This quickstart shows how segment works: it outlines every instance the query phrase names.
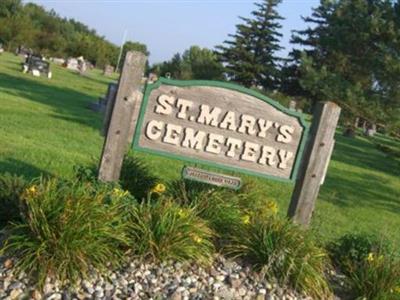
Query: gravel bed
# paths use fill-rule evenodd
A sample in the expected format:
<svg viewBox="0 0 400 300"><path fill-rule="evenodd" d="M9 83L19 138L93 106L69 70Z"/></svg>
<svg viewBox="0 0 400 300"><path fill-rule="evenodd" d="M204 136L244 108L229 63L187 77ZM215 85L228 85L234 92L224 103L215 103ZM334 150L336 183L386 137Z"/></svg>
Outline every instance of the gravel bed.
<svg viewBox="0 0 400 300"><path fill-rule="evenodd" d="M256 273L251 271L249 267L243 266L233 261L218 256L211 267L204 268L197 265L170 261L165 263L144 263L135 259L119 270L103 275L93 273L90 280L82 280L74 287L62 286L57 282L47 280L42 292L31 286L27 277L23 274L16 276L13 271L12 261L3 257L0 268L0 299L47 299L51 300L90 299L168 299L176 300L197 299L244 299L293 300L297 299L308 300L312 298L302 296L290 290L265 281Z"/></svg>

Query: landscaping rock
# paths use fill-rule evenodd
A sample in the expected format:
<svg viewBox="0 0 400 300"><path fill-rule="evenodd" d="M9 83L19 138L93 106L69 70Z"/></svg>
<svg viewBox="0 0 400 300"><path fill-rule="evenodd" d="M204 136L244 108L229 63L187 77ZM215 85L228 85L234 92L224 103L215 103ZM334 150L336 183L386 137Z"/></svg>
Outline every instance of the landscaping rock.
<svg viewBox="0 0 400 300"><path fill-rule="evenodd" d="M216 257L213 265L205 269L197 265L192 265L170 261L161 263L147 263L133 259L124 267L118 270L111 270L103 275L91 270L88 279L78 281L75 288L63 287L61 283L47 278L44 287L43 294L33 286L28 285L28 279L25 274L18 281L14 274L13 266L8 270L3 262L0 266L0 271L2 283L0 287L0 299L19 299L24 296L34 300L47 299L51 300L90 299L130 299L135 300L144 299L201 300L212 299L253 300L276 299L309 300L310 298L303 297L292 290L267 282L260 276L247 267L221 257ZM27 291L27 295L23 295L23 291Z"/></svg>
<svg viewBox="0 0 400 300"><path fill-rule="evenodd" d="M20 288L11 290L10 295L9 293L9 297L11 300L15 300L19 298L19 296L21 296L23 292L22 289L18 289Z"/></svg>
<svg viewBox="0 0 400 300"><path fill-rule="evenodd" d="M4 267L7 269L11 269L13 266L13 261L10 259L6 259L4 263Z"/></svg>

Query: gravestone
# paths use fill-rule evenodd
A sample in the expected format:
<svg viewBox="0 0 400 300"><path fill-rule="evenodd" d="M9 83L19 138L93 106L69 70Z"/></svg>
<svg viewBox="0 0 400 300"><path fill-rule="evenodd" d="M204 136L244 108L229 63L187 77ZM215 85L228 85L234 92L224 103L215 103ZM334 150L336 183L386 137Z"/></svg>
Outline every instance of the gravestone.
<svg viewBox="0 0 400 300"><path fill-rule="evenodd" d="M32 49L24 47L25 46L20 46L18 47L17 48L15 54L25 59L29 57L29 56L33 54L33 53Z"/></svg>
<svg viewBox="0 0 400 300"><path fill-rule="evenodd" d="M77 71L79 70L79 66L78 59L74 58L68 58L66 64L66 68L72 70Z"/></svg>
<svg viewBox="0 0 400 300"><path fill-rule="evenodd" d="M114 67L110 65L105 65L103 72L103 75L106 76L111 76L114 72Z"/></svg>
<svg viewBox="0 0 400 300"><path fill-rule="evenodd" d="M47 76L50 80L52 77L52 73L50 70L50 63L37 56L29 55L26 59L25 63L23 65L23 73L28 73L28 72L32 73L33 76L37 76L38 77L42 75Z"/></svg>
<svg viewBox="0 0 400 300"><path fill-rule="evenodd" d="M66 60L62 58L52 58L51 60L54 64L59 65L64 65L66 62Z"/></svg>
<svg viewBox="0 0 400 300"><path fill-rule="evenodd" d="M376 131L376 124L372 123L374 124L370 124L364 132L364 133L366 136L371 137L375 135Z"/></svg>
<svg viewBox="0 0 400 300"><path fill-rule="evenodd" d="M83 59L79 59L78 62L79 62L78 66L79 74L82 75L86 73L88 65L87 67L87 65L86 61Z"/></svg>

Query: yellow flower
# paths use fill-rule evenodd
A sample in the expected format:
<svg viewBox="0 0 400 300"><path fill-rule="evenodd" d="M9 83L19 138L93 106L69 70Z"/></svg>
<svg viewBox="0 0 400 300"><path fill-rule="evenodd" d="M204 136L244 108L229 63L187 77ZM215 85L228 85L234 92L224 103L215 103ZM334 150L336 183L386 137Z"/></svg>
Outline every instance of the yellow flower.
<svg viewBox="0 0 400 300"><path fill-rule="evenodd" d="M373 253L369 253L367 259L368 262L373 262L374 260L374 254Z"/></svg>
<svg viewBox="0 0 400 300"><path fill-rule="evenodd" d="M26 189L25 191L26 195L31 197L36 195L37 193L37 187L34 185L32 185L32 186Z"/></svg>
<svg viewBox="0 0 400 300"><path fill-rule="evenodd" d="M196 235L195 236L194 234L193 239L196 243L201 243L203 239L200 237Z"/></svg>
<svg viewBox="0 0 400 300"><path fill-rule="evenodd" d="M160 194L164 192L165 192L166 188L164 184L160 183L159 183L155 185L151 191L151 192L155 193L159 193Z"/></svg>
<svg viewBox="0 0 400 300"><path fill-rule="evenodd" d="M130 193L128 191L124 191L118 188L114 188L113 190L113 194L117 197L121 198L126 196Z"/></svg>
<svg viewBox="0 0 400 300"><path fill-rule="evenodd" d="M398 286L394 288L394 292L398 294L400 294L400 286Z"/></svg>
<svg viewBox="0 0 400 300"><path fill-rule="evenodd" d="M268 201L267 203L267 207L273 214L277 214L278 210L278 206L276 202L274 201Z"/></svg>
<svg viewBox="0 0 400 300"><path fill-rule="evenodd" d="M243 223L244 224L250 224L250 216L249 215L245 215L241 218Z"/></svg>
<svg viewBox="0 0 400 300"><path fill-rule="evenodd" d="M181 209L179 209L178 213L179 217L181 217L182 218L187 216L187 212L185 210Z"/></svg>

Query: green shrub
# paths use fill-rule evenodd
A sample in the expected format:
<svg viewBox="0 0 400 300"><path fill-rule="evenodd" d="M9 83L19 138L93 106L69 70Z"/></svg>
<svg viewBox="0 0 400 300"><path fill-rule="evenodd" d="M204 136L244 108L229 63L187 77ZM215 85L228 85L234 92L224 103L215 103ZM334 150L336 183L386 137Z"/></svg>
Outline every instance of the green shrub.
<svg viewBox="0 0 400 300"><path fill-rule="evenodd" d="M398 255L395 255L389 243L385 239L369 234L358 233L356 234L347 234L329 245L328 247L331 258L336 268L347 276L347 282L351 293L355 299L364 299L389 300L400 299L400 261Z"/></svg>
<svg viewBox="0 0 400 300"><path fill-rule="evenodd" d="M127 155L124 159L121 171L120 179L120 183L123 189L129 191L134 197L140 201L147 198L148 194L155 186L160 180L150 172L149 167L139 159L131 155Z"/></svg>
<svg viewBox="0 0 400 300"><path fill-rule="evenodd" d="M375 253L379 252L386 251L388 247L385 241L381 239L374 235L361 233L357 233L355 234L351 233L345 235L341 237L336 241L330 243L327 247L330 257L335 267L341 270L345 275L349 275L352 271L354 265L363 263L370 253Z"/></svg>
<svg viewBox="0 0 400 300"><path fill-rule="evenodd" d="M171 200L161 197L155 204L148 201L144 201L132 209L130 221L130 230L131 246L135 254L142 257L160 261L169 259L173 259L178 261L191 260L201 263L207 263L211 261L214 248L212 243L213 233L211 229L207 226L206 222L201 219L189 208L182 208Z"/></svg>
<svg viewBox="0 0 400 300"><path fill-rule="evenodd" d="M269 280L277 280L279 284L286 285L315 298L320 299L329 299L331 292L325 277L324 272L328 265L326 253L314 243L309 234L287 220L275 217L263 218L255 216L245 221L241 234L231 237L230 245L226 247L227 253L234 256L243 258L249 262Z"/></svg>
<svg viewBox="0 0 400 300"><path fill-rule="evenodd" d="M237 229L238 224L240 224L242 215L235 192L229 190L216 187L206 184L188 180L177 180L168 184L167 193L174 201L182 206L192 208L197 215L208 222L209 226L222 238L227 234L233 234Z"/></svg>
<svg viewBox="0 0 400 300"><path fill-rule="evenodd" d="M2 252L17 258L16 270L26 272L38 281L39 286L42 286L47 276L55 277L63 282L68 281L72 283L79 277L85 277L91 267L102 270L108 264L117 265L122 261L123 253L121 247L127 244L125 215L126 207L119 199L123 197L122 192L117 195L110 195L103 191L97 191L90 183L68 182L53 179L48 181L43 180L28 188L23 195L23 217L21 221L10 226L10 232Z"/></svg>
<svg viewBox="0 0 400 300"><path fill-rule="evenodd" d="M74 177L79 181L92 182L96 182L97 180L97 170L95 165L86 166L80 165L75 165L73 168L74 173Z"/></svg>
<svg viewBox="0 0 400 300"><path fill-rule="evenodd" d="M0 175L0 228L4 227L11 222L15 222L20 220L20 199L23 192L28 184L23 178L16 175L12 175L8 173Z"/></svg>

